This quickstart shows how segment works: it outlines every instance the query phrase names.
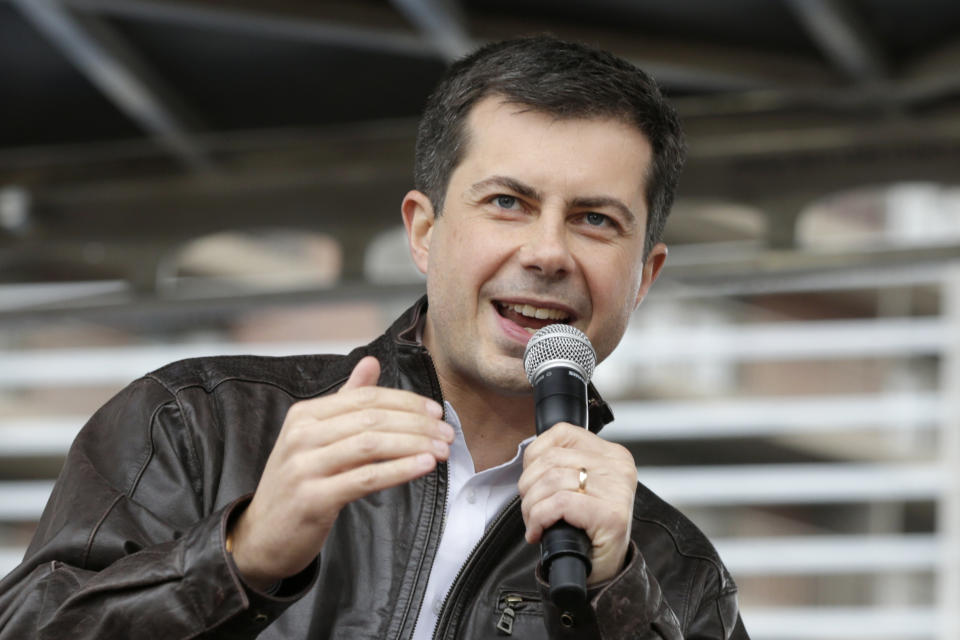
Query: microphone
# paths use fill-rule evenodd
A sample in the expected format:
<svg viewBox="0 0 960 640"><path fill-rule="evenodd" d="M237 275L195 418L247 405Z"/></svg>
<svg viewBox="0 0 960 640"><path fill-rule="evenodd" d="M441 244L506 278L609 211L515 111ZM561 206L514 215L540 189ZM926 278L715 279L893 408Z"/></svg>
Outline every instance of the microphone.
<svg viewBox="0 0 960 640"><path fill-rule="evenodd" d="M524 365L527 376L534 389L536 428L538 436L560 421L584 427L588 426L587 386L596 364L596 355L587 336L576 328L563 324L552 324L539 329L530 339L524 352ZM549 599L562 610L570 610L586 604L586 579L592 568L590 556L591 542L585 532L561 520L546 530L541 541L541 566L549 584Z"/></svg>

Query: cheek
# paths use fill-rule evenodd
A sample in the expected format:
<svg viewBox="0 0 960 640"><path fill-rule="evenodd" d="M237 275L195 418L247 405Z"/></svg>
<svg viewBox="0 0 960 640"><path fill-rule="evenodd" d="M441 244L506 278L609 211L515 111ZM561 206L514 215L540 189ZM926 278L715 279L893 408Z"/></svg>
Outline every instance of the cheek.
<svg viewBox="0 0 960 640"><path fill-rule="evenodd" d="M602 307L605 312L616 314L619 306L627 307L632 311L642 278L642 264L630 256L622 255L618 252L611 252L604 254L593 252L591 263L582 265L594 305Z"/></svg>
<svg viewBox="0 0 960 640"><path fill-rule="evenodd" d="M511 244L516 242L516 234L504 233L505 229L500 229L493 225L481 225L467 232L462 233L456 244L458 264L470 278L484 280L492 276L513 250Z"/></svg>
<svg viewBox="0 0 960 640"><path fill-rule="evenodd" d="M609 260L600 264L604 267L586 271L592 306L592 316L591 324L594 328L592 339L600 359L606 358L619 342L633 313L643 271L633 265L635 261Z"/></svg>
<svg viewBox="0 0 960 640"><path fill-rule="evenodd" d="M450 298L464 299L475 293L477 288L489 277L496 247L495 243L490 242L490 235L479 229L466 229L457 228L449 230L440 243L435 244L432 252L427 279L444 291L444 295Z"/></svg>

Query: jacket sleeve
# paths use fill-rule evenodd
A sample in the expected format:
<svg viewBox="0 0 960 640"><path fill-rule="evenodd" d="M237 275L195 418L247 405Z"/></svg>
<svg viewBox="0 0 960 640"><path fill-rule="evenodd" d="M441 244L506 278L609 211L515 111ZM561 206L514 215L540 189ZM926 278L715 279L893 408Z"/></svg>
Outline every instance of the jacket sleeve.
<svg viewBox="0 0 960 640"><path fill-rule="evenodd" d="M184 424L181 408L173 396L156 381L146 378L133 383L99 410L82 430L70 450L23 563L0 582L0 640L141 638L149 640L199 638L209 634L218 638L254 638L309 586L309 572L285 583L280 593L272 597L249 589L243 583L223 543L228 519L244 505L240 499L215 510L204 502L203 480L216 474L201 468L194 438Z"/></svg>
<svg viewBox="0 0 960 640"><path fill-rule="evenodd" d="M581 611L563 612L549 601L547 584L537 575L544 606L544 615L549 637L556 639L566 638L581 640L749 640L739 615L735 587L731 581L722 581L716 568L704 560L700 578L691 582L687 604L688 619L681 620L664 597L657 579L648 569L642 554L632 542L627 563L619 574L609 581L588 589L588 605Z"/></svg>

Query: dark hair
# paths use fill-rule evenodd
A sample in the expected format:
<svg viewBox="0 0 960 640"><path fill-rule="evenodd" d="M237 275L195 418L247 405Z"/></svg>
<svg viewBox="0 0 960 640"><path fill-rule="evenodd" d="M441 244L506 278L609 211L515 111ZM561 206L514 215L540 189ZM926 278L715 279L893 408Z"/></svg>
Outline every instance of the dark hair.
<svg viewBox="0 0 960 640"><path fill-rule="evenodd" d="M676 112L664 99L654 80L647 74L630 63L604 51L546 36L536 36L487 45L453 64L428 99L418 130L415 157L415 187L428 196L437 214L441 213L450 176L464 156L467 140L465 122L472 107L486 96L497 95L509 101L561 118L616 118L635 126L646 136L652 148L653 162L649 175L644 176L648 214L644 254L661 238L684 160L685 150L682 133Z"/></svg>

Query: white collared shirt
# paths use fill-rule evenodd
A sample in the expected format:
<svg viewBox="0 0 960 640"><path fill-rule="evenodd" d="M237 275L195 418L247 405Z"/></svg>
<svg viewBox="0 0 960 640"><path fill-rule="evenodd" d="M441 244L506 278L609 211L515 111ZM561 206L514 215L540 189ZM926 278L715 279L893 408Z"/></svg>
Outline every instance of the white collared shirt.
<svg viewBox="0 0 960 640"><path fill-rule="evenodd" d="M498 466L476 473L472 457L467 447L459 419L452 406L445 401L446 420L455 430L455 441L451 444L448 462L448 486L444 525L437 553L432 566L412 640L429 640L433 634L446 596L461 567L491 522L518 492L517 483L523 470L522 455L525 448L535 437L530 437L521 442L513 459Z"/></svg>

